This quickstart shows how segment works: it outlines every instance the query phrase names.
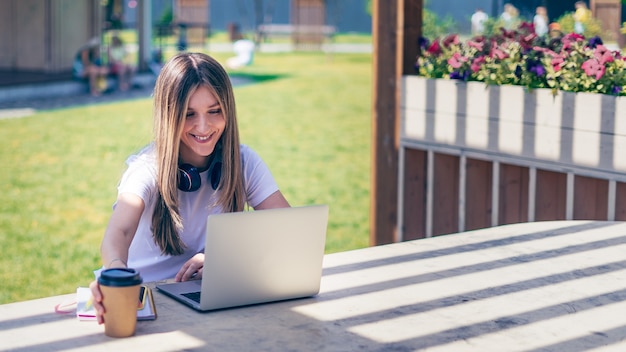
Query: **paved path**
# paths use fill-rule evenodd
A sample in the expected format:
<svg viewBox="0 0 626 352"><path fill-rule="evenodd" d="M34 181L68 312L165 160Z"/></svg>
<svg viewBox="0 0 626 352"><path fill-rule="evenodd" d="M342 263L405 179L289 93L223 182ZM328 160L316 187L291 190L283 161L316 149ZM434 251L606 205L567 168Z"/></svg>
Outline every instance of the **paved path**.
<svg viewBox="0 0 626 352"><path fill-rule="evenodd" d="M81 105L106 103L116 101L144 98L149 97L152 93L154 85L154 76L150 74L143 74L135 77L133 88L125 92L111 90L96 98L90 95L84 82L73 81L10 87L0 89L0 119L21 117L37 110L49 110Z"/></svg>
<svg viewBox="0 0 626 352"><path fill-rule="evenodd" d="M8 98L6 94L15 94L15 89L10 93L11 87L5 90L4 99L0 97L0 119L17 118L28 116L33 114L39 110L50 110L83 105L88 105L99 104L129 100L147 98L151 96L153 92L155 76L149 74L145 74L135 78L135 83L129 91L123 92L115 90L109 91L98 97L94 97L89 94L85 85L80 82L63 82L42 86L40 85L34 85L30 87L13 99ZM250 81L241 77L231 77L232 84L235 86L250 83ZM0 88L0 96L4 93ZM39 96L37 93L38 89L40 92Z"/></svg>
<svg viewBox="0 0 626 352"><path fill-rule="evenodd" d="M38 98L36 97L0 102L0 118L6 118L16 114L14 110L49 110L81 105L106 103L116 101L144 98L148 97L152 94L153 86L134 86L131 90L124 92L115 91L106 93L98 97L93 97L86 91L81 94L74 94L59 96Z"/></svg>

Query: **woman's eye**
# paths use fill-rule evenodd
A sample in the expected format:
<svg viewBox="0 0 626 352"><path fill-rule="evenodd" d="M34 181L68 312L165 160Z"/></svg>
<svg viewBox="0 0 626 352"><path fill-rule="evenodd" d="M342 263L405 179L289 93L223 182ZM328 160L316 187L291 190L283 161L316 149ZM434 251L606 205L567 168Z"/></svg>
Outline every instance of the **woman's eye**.
<svg viewBox="0 0 626 352"><path fill-rule="evenodd" d="M221 113L221 109L215 109L213 110L209 110L209 113L212 114L219 114Z"/></svg>

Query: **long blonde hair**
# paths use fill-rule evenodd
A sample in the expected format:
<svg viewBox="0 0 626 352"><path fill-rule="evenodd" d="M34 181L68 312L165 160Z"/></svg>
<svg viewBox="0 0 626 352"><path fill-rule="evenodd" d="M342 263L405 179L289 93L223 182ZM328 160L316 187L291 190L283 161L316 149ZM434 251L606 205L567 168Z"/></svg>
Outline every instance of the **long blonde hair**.
<svg viewBox="0 0 626 352"><path fill-rule="evenodd" d="M186 247L180 238L183 228L183 220L179 211L178 192L178 169L180 142L190 96L199 86L208 87L220 104L226 123L225 129L219 141L223 160L222 173L218 189L219 196L214 206L219 206L226 212L243 211L245 204L245 194L241 162L239 136L234 95L229 77L223 67L213 57L200 53L180 53L168 61L162 69L157 79L154 91L153 117L154 121L154 136L157 165L157 180L158 194L152 218L152 227L155 243L159 245L163 254L174 255L181 255ZM219 152L219 147L214 152Z"/></svg>

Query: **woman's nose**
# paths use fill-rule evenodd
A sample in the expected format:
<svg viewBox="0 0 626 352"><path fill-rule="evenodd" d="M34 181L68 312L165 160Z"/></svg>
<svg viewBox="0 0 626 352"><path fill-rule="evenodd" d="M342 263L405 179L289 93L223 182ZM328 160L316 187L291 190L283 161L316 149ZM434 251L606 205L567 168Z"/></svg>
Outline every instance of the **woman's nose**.
<svg viewBox="0 0 626 352"><path fill-rule="evenodd" d="M212 124L210 118L207 114L202 114L198 120L198 128L203 131L206 131L210 129Z"/></svg>

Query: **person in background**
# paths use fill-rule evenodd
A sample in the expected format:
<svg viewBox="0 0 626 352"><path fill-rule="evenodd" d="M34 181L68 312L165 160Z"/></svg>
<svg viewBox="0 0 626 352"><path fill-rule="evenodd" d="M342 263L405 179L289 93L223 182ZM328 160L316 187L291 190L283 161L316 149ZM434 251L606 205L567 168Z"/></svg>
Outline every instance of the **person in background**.
<svg viewBox="0 0 626 352"><path fill-rule="evenodd" d="M591 18L591 12L588 8L585 1L577 1L575 4L575 11L573 15L575 23L574 28L574 32L578 34L583 34L585 30L585 22Z"/></svg>
<svg viewBox="0 0 626 352"><path fill-rule="evenodd" d="M547 10L544 6L540 6L536 8L536 13L533 19L533 22L536 35L541 37L547 35L549 30L548 25L548 21Z"/></svg>
<svg viewBox="0 0 626 352"><path fill-rule="evenodd" d="M563 32L562 32L560 24L556 22L552 22L549 26L549 35L550 39L559 39L563 37Z"/></svg>
<svg viewBox="0 0 626 352"><path fill-rule="evenodd" d="M241 32L238 24L231 24L229 30L233 44L233 51L235 54L235 56L227 59L226 64L230 69L235 69L251 65L253 61L254 56L255 44L252 40L245 39Z"/></svg>
<svg viewBox="0 0 626 352"><path fill-rule="evenodd" d="M99 38L94 37L79 49L75 56L73 67L73 71L74 77L81 79L85 79L88 81L90 94L93 96L100 96L106 88L106 76L108 75L109 71L107 66L103 65L101 55L100 42Z"/></svg>
<svg viewBox="0 0 626 352"><path fill-rule="evenodd" d="M472 34L475 35L480 35L484 34L485 30L485 22L489 19L488 15L484 12L482 8L477 8L471 18Z"/></svg>
<svg viewBox="0 0 626 352"><path fill-rule="evenodd" d="M517 23L519 16L519 12L517 8L513 5L509 3L505 3L507 4L504 4L504 10L500 17L504 24L504 28L508 30L510 30L514 28Z"/></svg>
<svg viewBox="0 0 626 352"><path fill-rule="evenodd" d="M260 156L250 148L240 143L234 94L229 76L222 66L213 58L205 54L184 52L176 55L163 66L155 84L153 105L154 139L152 143L127 159L128 166L118 185L118 194L108 226L103 237L100 250L104 268L131 267L138 270L145 282L169 279L184 281L202 278L207 218L209 214L244 211L248 206L256 210L289 207L269 169ZM96 280L90 284L98 322L103 323L102 293Z"/></svg>
<svg viewBox="0 0 626 352"><path fill-rule="evenodd" d="M111 44L109 47L108 54L110 73L116 76L119 90L122 91L126 91L131 87L132 79L134 72L134 67L126 62L127 58L127 52L124 43L118 35L113 35L111 39Z"/></svg>

